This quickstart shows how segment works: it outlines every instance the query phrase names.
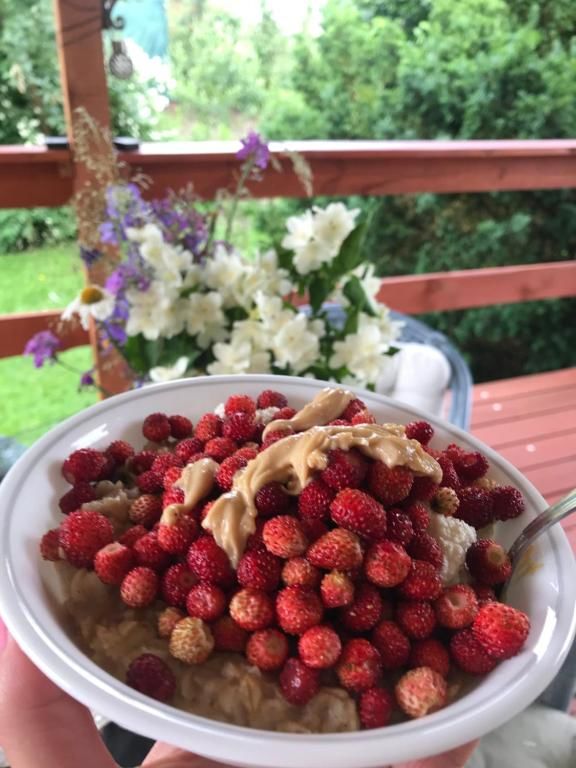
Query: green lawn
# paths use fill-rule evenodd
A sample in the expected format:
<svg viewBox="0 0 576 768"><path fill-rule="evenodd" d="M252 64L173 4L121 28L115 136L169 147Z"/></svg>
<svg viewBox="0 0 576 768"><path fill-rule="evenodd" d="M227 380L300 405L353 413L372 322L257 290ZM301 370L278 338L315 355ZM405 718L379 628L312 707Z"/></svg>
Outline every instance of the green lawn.
<svg viewBox="0 0 576 768"><path fill-rule="evenodd" d="M78 392L78 376L58 365L49 365L40 370L34 369L31 358L16 357L0 360L0 435L13 436L21 443L29 445L55 424L98 400L96 392ZM73 297L82 284L83 279L76 247L73 243L10 254L0 255L0 314L40 309L63 308ZM91 368L91 350L86 347L67 351L61 356L64 363L81 371Z"/></svg>

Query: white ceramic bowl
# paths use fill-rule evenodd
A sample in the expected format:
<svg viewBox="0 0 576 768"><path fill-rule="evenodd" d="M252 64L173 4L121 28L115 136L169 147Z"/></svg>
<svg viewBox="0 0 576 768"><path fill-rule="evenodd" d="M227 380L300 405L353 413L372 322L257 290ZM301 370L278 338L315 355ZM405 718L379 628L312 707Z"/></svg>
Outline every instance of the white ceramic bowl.
<svg viewBox="0 0 576 768"><path fill-rule="evenodd" d="M69 419L38 441L20 460L0 486L0 612L9 630L26 653L53 681L95 711L132 730L230 764L266 768L371 768L439 753L486 733L513 717L539 695L556 674L570 646L575 630L574 586L576 575L573 554L563 533L558 525L536 543L534 558L540 566L515 581L508 592L508 602L530 614L532 628L524 651L480 680L474 690L446 708L422 719L380 729L346 734L322 735L296 735L254 730L208 720L153 701L122 684L91 662L71 641L59 620L57 585L49 563L42 562L38 553L38 540L58 519L56 499L68 488L58 472L63 459L74 449L91 446L101 448L117 437L140 443L140 423L149 412L185 413L194 418L224 401L232 392L257 393L268 387L282 390L293 406L299 407L312 398L325 383L306 379L263 376L236 376L186 380L142 389L106 400ZM488 455L495 479L520 487L527 501L527 514L501 527L501 542L508 546L527 521L547 505L530 483L506 461L466 433L435 418L428 419L436 429L435 445L457 442ZM383 397L363 392L359 393L380 420L405 422L426 415Z"/></svg>

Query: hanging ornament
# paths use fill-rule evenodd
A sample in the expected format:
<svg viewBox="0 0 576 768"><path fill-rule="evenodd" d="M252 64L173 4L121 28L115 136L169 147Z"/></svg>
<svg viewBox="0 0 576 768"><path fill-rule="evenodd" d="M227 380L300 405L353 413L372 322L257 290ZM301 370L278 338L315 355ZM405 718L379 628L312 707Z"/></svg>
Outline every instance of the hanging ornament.
<svg viewBox="0 0 576 768"><path fill-rule="evenodd" d="M125 42L121 40L112 40L112 53L109 60L109 69L112 75L123 80L128 79L133 75L134 69L133 63L128 54Z"/></svg>

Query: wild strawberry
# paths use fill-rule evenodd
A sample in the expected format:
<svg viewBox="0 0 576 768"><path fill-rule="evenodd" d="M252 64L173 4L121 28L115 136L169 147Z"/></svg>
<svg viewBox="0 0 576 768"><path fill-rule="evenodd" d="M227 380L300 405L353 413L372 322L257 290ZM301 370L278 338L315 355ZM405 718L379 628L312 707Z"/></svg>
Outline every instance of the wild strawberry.
<svg viewBox="0 0 576 768"><path fill-rule="evenodd" d="M229 616L221 616L212 627L215 645L215 649L219 651L243 653L246 646L248 638L248 632L241 627Z"/></svg>
<svg viewBox="0 0 576 768"><path fill-rule="evenodd" d="M399 587L399 590L402 597L412 600L434 600L439 596L442 590L442 583L437 569L429 563L421 560L413 560L409 574Z"/></svg>
<svg viewBox="0 0 576 768"><path fill-rule="evenodd" d="M132 523L150 528L159 520L162 513L162 501L161 497L151 494L144 494L134 499L128 511L128 516Z"/></svg>
<svg viewBox="0 0 576 768"><path fill-rule="evenodd" d="M450 670L450 657L448 652L444 646L439 640L432 638L427 638L422 640L417 640L413 642L407 664L409 668L428 667L439 673L442 677L447 678Z"/></svg>
<svg viewBox="0 0 576 768"><path fill-rule="evenodd" d="M266 592L272 592L278 587L282 565L282 561L267 551L260 551L252 550L244 553L238 564L236 575L241 586L248 587Z"/></svg>
<svg viewBox="0 0 576 768"><path fill-rule="evenodd" d="M434 429L427 421L414 421L406 425L405 431L407 439L415 439L423 445L428 445L434 434Z"/></svg>
<svg viewBox="0 0 576 768"><path fill-rule="evenodd" d="M368 539L383 539L386 533L386 514L381 504L364 492L356 489L346 488L338 493L330 505L330 514L333 521L338 525Z"/></svg>
<svg viewBox="0 0 576 768"><path fill-rule="evenodd" d="M177 467L181 468L183 465L182 461L176 454L168 452L162 452L157 454L151 466L151 470L161 475L163 480L165 474L170 468Z"/></svg>
<svg viewBox="0 0 576 768"><path fill-rule="evenodd" d="M470 674L477 675L485 675L494 669L497 665L498 661L487 654L483 647L476 638L471 628L466 628L455 633L452 637L449 644L450 656L459 668Z"/></svg>
<svg viewBox="0 0 576 768"><path fill-rule="evenodd" d="M198 533L198 526L195 520L189 515L180 515L173 524L165 523L161 520L156 532L158 544L162 550L170 554L182 555L186 553L190 545Z"/></svg>
<svg viewBox="0 0 576 768"><path fill-rule="evenodd" d="M199 420L194 430L194 437L205 443L214 438L222 436L223 421L220 417L213 413L206 413Z"/></svg>
<svg viewBox="0 0 576 768"><path fill-rule="evenodd" d="M489 463L485 456L478 452L464 452L462 456L453 459L454 466L462 484L469 484L473 482L486 474L489 469Z"/></svg>
<svg viewBox="0 0 576 768"><path fill-rule="evenodd" d="M358 413L367 410L366 404L362 400L358 398L353 398L348 404L344 410L340 415L340 418L349 421Z"/></svg>
<svg viewBox="0 0 576 768"><path fill-rule="evenodd" d="M141 525L136 525L126 530L118 539L118 543L119 543L129 548L133 547L136 541L146 535L150 531Z"/></svg>
<svg viewBox="0 0 576 768"><path fill-rule="evenodd" d="M256 403L251 397L242 394L230 395L224 404L224 412L227 417L235 413L244 413L254 415L256 411Z"/></svg>
<svg viewBox="0 0 576 768"><path fill-rule="evenodd" d="M500 485L495 479L484 476L472 482L473 486L481 488L485 490L492 491Z"/></svg>
<svg viewBox="0 0 576 768"><path fill-rule="evenodd" d="M498 486L492 489L491 494L494 517L498 520L504 521L515 518L522 514L525 509L525 505L523 497L520 491L512 486Z"/></svg>
<svg viewBox="0 0 576 768"><path fill-rule="evenodd" d="M336 663L340 655L342 648L339 635L330 626L318 625L309 629L299 638L298 645L298 651L301 659L308 666L315 669L327 669L333 667Z"/></svg>
<svg viewBox="0 0 576 768"><path fill-rule="evenodd" d="M377 682L381 672L381 658L377 649L367 640L358 638L348 641L344 646L338 663L336 667L336 673L341 685L348 690L355 692L360 692L374 687Z"/></svg>
<svg viewBox="0 0 576 768"><path fill-rule="evenodd" d="M365 411L360 411L353 416L350 421L350 425L365 424L373 424L377 422L373 414L367 410L363 410Z"/></svg>
<svg viewBox="0 0 576 768"><path fill-rule="evenodd" d="M434 604L435 612L439 625L451 629L461 629L471 625L478 611L478 603L476 595L472 588L463 584L460 584L446 587Z"/></svg>
<svg viewBox="0 0 576 768"><path fill-rule="evenodd" d="M233 455L238 458L242 458L250 461L257 457L259 451L257 447L253 444L246 444L237 450Z"/></svg>
<svg viewBox="0 0 576 768"><path fill-rule="evenodd" d="M302 555L306 551L308 544L307 539L297 518L286 515L284 516L278 516L267 520L263 528L263 540L267 550L277 556L286 559Z"/></svg>
<svg viewBox="0 0 576 768"><path fill-rule="evenodd" d="M157 571L161 571L167 567L170 562L170 555L164 550L160 546L158 542L158 536L156 531L151 531L136 541L133 548L138 565L149 567Z"/></svg>
<svg viewBox="0 0 576 768"><path fill-rule="evenodd" d="M312 564L320 568L328 570L334 569L339 570L348 570L356 568L361 565L363 557L362 551L358 537L350 531L340 528L336 528L323 535L309 547L306 557Z"/></svg>
<svg viewBox="0 0 576 768"><path fill-rule="evenodd" d="M256 492L255 499L255 504L256 508L261 515L268 517L281 514L287 511L290 505L290 497L284 489L281 483L273 482L265 485Z"/></svg>
<svg viewBox="0 0 576 768"><path fill-rule="evenodd" d="M235 453L238 448L238 444L230 438L226 437L216 437L206 442L204 449L204 453L220 463L222 461Z"/></svg>
<svg viewBox="0 0 576 768"><path fill-rule="evenodd" d="M264 409L272 407L283 408L287 406L288 402L287 398L282 393L272 390L264 390L259 395L257 399L257 409Z"/></svg>
<svg viewBox="0 0 576 768"><path fill-rule="evenodd" d="M246 543L245 552L252 551L258 551L262 552L267 551L264 545L262 534L263 534L263 528L266 521L262 518L257 518L255 522L255 529L253 533L248 536ZM203 519L205 515L205 510L213 505L213 501L206 504L201 513L201 519Z"/></svg>
<svg viewBox="0 0 576 768"><path fill-rule="evenodd" d="M458 491L461 486L460 480L454 466L453 462L445 454L441 454L437 459L438 462L442 470L442 479L440 483L440 487L448 487Z"/></svg>
<svg viewBox="0 0 576 768"><path fill-rule="evenodd" d="M156 655L148 653L143 654L132 660L126 672L126 681L127 685L144 694L159 701L165 702L170 700L176 691L176 680L173 673L166 663Z"/></svg>
<svg viewBox="0 0 576 768"><path fill-rule="evenodd" d="M136 559L133 551L127 547L117 542L113 542L100 549L96 554L94 560L94 568L98 576L103 583L117 585L121 584L124 578L127 574L136 564Z"/></svg>
<svg viewBox="0 0 576 768"><path fill-rule="evenodd" d="M279 683L281 692L285 699L291 704L297 706L303 706L308 703L318 691L320 686L320 682L319 671L306 666L300 659L294 658L289 658L286 662L279 676Z"/></svg>
<svg viewBox="0 0 576 768"><path fill-rule="evenodd" d="M420 532L412 538L406 549L409 555L416 560L428 562L438 569L442 567L444 560L444 556L441 548L437 540L429 534L425 532Z"/></svg>
<svg viewBox="0 0 576 768"><path fill-rule="evenodd" d="M155 451L145 450L134 454L130 460L129 458L128 465L130 471L137 475L139 475L151 468L153 462L157 455Z"/></svg>
<svg viewBox="0 0 576 768"><path fill-rule="evenodd" d="M170 606L181 607L185 606L187 596L189 592L198 582L197 578L184 563L178 563L169 567L162 576L161 583L161 592L163 600Z"/></svg>
<svg viewBox="0 0 576 768"><path fill-rule="evenodd" d="M512 564L506 552L502 546L489 539L481 539L470 546L466 554L466 565L473 578L482 585L493 586L503 583L509 578L512 572Z"/></svg>
<svg viewBox="0 0 576 768"><path fill-rule="evenodd" d="M187 556L187 562L190 569L200 580L226 587L233 581L233 573L229 558L225 551L221 549L211 536L205 535L194 541L190 547Z"/></svg>
<svg viewBox="0 0 576 768"><path fill-rule="evenodd" d="M144 494L158 494L163 491L162 476L161 474L152 470L148 470L143 472L136 477L136 484L141 492Z"/></svg>
<svg viewBox="0 0 576 768"><path fill-rule="evenodd" d="M174 449L174 454L181 460L184 465L188 462L189 458L195 454L202 452L203 448L203 442L196 437L189 437L177 443Z"/></svg>
<svg viewBox="0 0 576 768"><path fill-rule="evenodd" d="M323 576L320 588L321 596L323 604L328 608L346 607L352 604L354 599L354 585L348 575L337 571L333 571Z"/></svg>
<svg viewBox="0 0 576 768"><path fill-rule="evenodd" d="M327 457L328 461L326 469L320 473L320 479L327 485L335 491L339 491L345 488L358 488L363 482L367 472L367 461L358 450L345 451L337 449L328 451Z"/></svg>
<svg viewBox="0 0 576 768"><path fill-rule="evenodd" d="M328 426L351 426L351 422L344 419L339 418L337 419L332 420L334 421L329 422Z"/></svg>
<svg viewBox="0 0 576 768"><path fill-rule="evenodd" d="M201 451L190 456L187 461L187 465L193 464L194 463L203 459L210 458L205 452Z"/></svg>
<svg viewBox="0 0 576 768"><path fill-rule="evenodd" d="M60 510L64 514L68 514L81 508L83 504L93 501L97 498L93 487L88 482L78 482L71 489L60 498L59 503Z"/></svg>
<svg viewBox="0 0 576 768"><path fill-rule="evenodd" d="M216 482L223 491L230 491L233 484L235 474L246 466L249 461L245 458L235 454L227 458L221 463L216 475Z"/></svg>
<svg viewBox="0 0 576 768"><path fill-rule="evenodd" d="M67 560L77 568L91 568L96 554L100 549L113 541L113 526L109 519L99 512L87 510L79 510L68 515L62 522L59 529L59 543L63 550Z"/></svg>
<svg viewBox="0 0 576 768"><path fill-rule="evenodd" d="M156 443L162 443L170 437L171 432L170 423L166 414L160 413L154 413L147 416L144 420L142 427L142 432L146 440Z"/></svg>
<svg viewBox="0 0 576 768"><path fill-rule="evenodd" d="M414 532L426 531L430 523L430 513L426 504L419 502L414 502L405 508L405 512L410 519L412 526ZM390 510L388 516L390 521ZM415 478L416 482L419 478Z"/></svg>
<svg viewBox="0 0 576 768"><path fill-rule="evenodd" d="M230 615L238 625L251 632L267 628L274 621L274 609L272 600L268 594L260 590L249 588L244 588L237 592L230 602L229 611Z"/></svg>
<svg viewBox="0 0 576 768"><path fill-rule="evenodd" d="M377 624L381 617L382 609L382 601L378 589L367 583L362 583L355 590L354 598L352 604L341 609L340 614L340 618L345 628L354 633L361 633L369 631Z"/></svg>
<svg viewBox="0 0 576 768"><path fill-rule="evenodd" d="M387 533L386 535L389 540L402 545L404 548L410 541L414 534L414 530L412 522L409 516L404 511L397 508L393 508L386 511L387 525Z"/></svg>
<svg viewBox="0 0 576 768"><path fill-rule="evenodd" d="M363 729L370 729L384 727L389 723L392 712L394 708L394 700L392 695L385 689L378 687L373 687L363 692L360 696L358 707L360 722Z"/></svg>
<svg viewBox="0 0 576 768"><path fill-rule="evenodd" d="M157 628L159 637L165 638L169 638L175 626L185 615L182 611L175 607L169 606L162 611L158 616Z"/></svg>
<svg viewBox="0 0 576 768"><path fill-rule="evenodd" d="M289 644L286 635L276 629L271 628L260 630L251 635L246 647L246 656L249 663L264 671L274 671L280 669L285 663L289 654Z"/></svg>
<svg viewBox="0 0 576 768"><path fill-rule="evenodd" d="M123 580L120 589L120 595L125 604L131 607L138 608L144 607L149 605L155 600L158 590L158 577L154 571L147 567L140 566L130 570Z"/></svg>
<svg viewBox="0 0 576 768"><path fill-rule="evenodd" d="M192 422L186 417L182 415L173 415L168 417L170 428L170 434L172 438L179 440L188 438L192 435L193 426Z"/></svg>
<svg viewBox="0 0 576 768"><path fill-rule="evenodd" d="M300 586L314 589L319 586L321 579L321 572L310 563L303 557L290 558L284 563L281 574L282 581L288 586Z"/></svg>
<svg viewBox="0 0 576 768"><path fill-rule="evenodd" d="M328 532L328 527L321 520L301 519L301 526L304 534L310 543L314 543Z"/></svg>
<svg viewBox="0 0 576 768"><path fill-rule="evenodd" d="M302 491L298 498L298 512L302 519L311 520L324 520L328 519L330 505L335 495L335 491L320 480L316 479L307 484Z"/></svg>
<svg viewBox="0 0 576 768"><path fill-rule="evenodd" d="M104 452L107 457L113 460L114 464L119 467L124 465L135 453L134 449L128 442L120 440L112 442L105 450Z"/></svg>
<svg viewBox="0 0 576 768"><path fill-rule="evenodd" d="M492 522L493 518L493 501L490 492L472 486L463 488L458 491L459 505L455 513L455 517L463 520L470 525L478 529L482 528Z"/></svg>
<svg viewBox="0 0 576 768"><path fill-rule="evenodd" d="M286 406L279 409L279 410L275 415L275 420L291 420L296 413L296 411L293 407Z"/></svg>
<svg viewBox="0 0 576 768"><path fill-rule="evenodd" d="M218 587L212 584L207 584L201 583L192 587L186 598L186 608L189 615L195 617L199 618L207 622L211 622L217 619L223 614L226 607L226 597L223 591Z"/></svg>
<svg viewBox="0 0 576 768"><path fill-rule="evenodd" d="M186 617L175 625L169 640L169 651L172 656L186 664L201 664L205 662L212 652L214 645L214 639L209 626L200 619L193 617Z"/></svg>
<svg viewBox="0 0 576 768"><path fill-rule="evenodd" d="M225 436L241 443L249 441L254 438L256 426L254 419L254 415L246 412L235 412L225 417L223 424L222 433Z"/></svg>
<svg viewBox="0 0 576 768"><path fill-rule="evenodd" d="M434 610L430 603L422 601L398 602L396 609L396 620L401 629L409 638L418 639L423 639L429 637L434 630L437 624Z"/></svg>
<svg viewBox="0 0 576 768"><path fill-rule="evenodd" d="M418 667L405 673L395 686L395 693L398 704L403 711L412 718L418 718L440 709L447 703L447 684L443 677L436 671L428 667Z"/></svg>
<svg viewBox="0 0 576 768"><path fill-rule="evenodd" d="M439 487L434 496L430 502L431 509L436 513L449 517L454 516L460 504L459 498L457 493L453 488L443 487Z"/></svg>
<svg viewBox="0 0 576 768"><path fill-rule="evenodd" d="M56 562L62 559L60 554L59 533L58 529L56 528L50 530L43 535L40 542L40 554L44 560Z"/></svg>
<svg viewBox="0 0 576 768"><path fill-rule="evenodd" d="M403 667L407 662L410 652L411 644L407 636L401 629L396 622L389 620L383 620L377 624L372 633L371 640L373 644L379 652L381 657L382 670L389 671Z"/></svg>
<svg viewBox="0 0 576 768"><path fill-rule="evenodd" d="M410 557L402 546L391 541L382 541L371 545L367 550L364 561L364 570L367 580L380 587L393 587L403 582L410 571L412 561Z"/></svg>
<svg viewBox="0 0 576 768"><path fill-rule="evenodd" d="M271 445L280 440L291 435L292 433L290 429L284 428L280 428L267 432L265 438L262 442L260 448L260 452L263 451Z"/></svg>
<svg viewBox="0 0 576 768"><path fill-rule="evenodd" d="M391 469L387 465L380 461L376 461L370 467L368 475L368 485L372 494L386 507L394 505L402 501L408 497L413 484L414 477L411 471L404 467L398 466Z"/></svg>
<svg viewBox="0 0 576 768"><path fill-rule="evenodd" d="M298 586L289 586L280 591L276 598L276 612L278 624L288 634L300 635L313 626L320 624L323 614L323 606L317 594L310 589Z"/></svg>
<svg viewBox="0 0 576 768"><path fill-rule="evenodd" d="M518 653L522 649L530 630L530 622L528 616L521 611L503 603L495 602L489 602L480 608L475 618L472 628L475 637L489 655L498 660L510 658Z"/></svg>
<svg viewBox="0 0 576 768"><path fill-rule="evenodd" d="M99 479L107 463L107 458L103 453L97 450L89 448L75 450L63 463L62 468L62 475L70 484L74 485L81 482L87 482L94 481Z"/></svg>
<svg viewBox="0 0 576 768"><path fill-rule="evenodd" d="M496 601L496 596L494 590L490 587L483 585L476 584L472 584L472 589L473 588L476 595L479 607L483 605L488 602Z"/></svg>
<svg viewBox="0 0 576 768"><path fill-rule="evenodd" d="M430 500L434 495L438 487L438 486L429 476L414 476L411 490L409 495L406 500L409 505L417 502L425 502Z"/></svg>
<svg viewBox="0 0 576 768"><path fill-rule="evenodd" d="M174 484L179 481L182 475L182 469L183 463L179 463L179 464L168 468L162 475L162 482L163 488L167 491L173 490L178 491L181 489L173 488ZM179 458L177 462L182 462Z"/></svg>

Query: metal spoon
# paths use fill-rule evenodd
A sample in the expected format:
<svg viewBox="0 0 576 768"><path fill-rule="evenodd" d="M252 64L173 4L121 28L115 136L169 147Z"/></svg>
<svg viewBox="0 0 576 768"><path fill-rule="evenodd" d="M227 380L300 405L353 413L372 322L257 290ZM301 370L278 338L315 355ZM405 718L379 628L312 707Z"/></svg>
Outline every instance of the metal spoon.
<svg viewBox="0 0 576 768"><path fill-rule="evenodd" d="M542 512L532 521L527 525L512 545L508 552L514 570L526 549L532 544L534 540L553 525L560 521L576 510L576 488L560 500Z"/></svg>

